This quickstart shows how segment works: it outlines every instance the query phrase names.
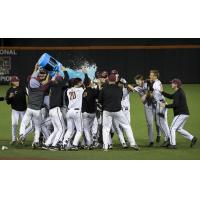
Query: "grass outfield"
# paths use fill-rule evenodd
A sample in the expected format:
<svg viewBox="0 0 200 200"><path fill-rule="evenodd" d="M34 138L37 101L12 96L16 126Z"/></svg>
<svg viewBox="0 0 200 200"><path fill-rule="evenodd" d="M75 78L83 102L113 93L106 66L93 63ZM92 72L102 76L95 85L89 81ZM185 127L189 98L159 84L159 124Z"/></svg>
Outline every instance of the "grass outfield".
<svg viewBox="0 0 200 200"><path fill-rule="evenodd" d="M181 136L177 133L177 150L169 150L161 148L157 144L152 148L144 147L148 144L147 129L143 110L143 106L137 94L131 94L131 116L132 126L136 140L141 149L139 152L134 151L130 149L125 150L120 148L118 140L115 135L114 142L114 148L108 152L104 152L100 149L94 150L82 150L75 152L71 151L61 152L53 152L41 150L32 150L30 146L33 136L33 134L30 135L27 140L27 146L23 147L24 148L16 147L16 148L9 146L11 135L11 119L10 107L4 102L0 102L0 147L5 144L9 149L4 151L0 150L0 159L55 159L84 160L88 159L113 160L178 160L185 160L200 159L200 143L198 142L194 148L189 148L190 142ZM185 128L200 139L200 84L190 85L192 84L183 86L186 93L191 116L185 126ZM0 86L0 96L4 96L8 87L6 86ZM170 125L173 118L172 110L169 110L168 115L168 120ZM164 85L165 91L172 92L169 85Z"/></svg>

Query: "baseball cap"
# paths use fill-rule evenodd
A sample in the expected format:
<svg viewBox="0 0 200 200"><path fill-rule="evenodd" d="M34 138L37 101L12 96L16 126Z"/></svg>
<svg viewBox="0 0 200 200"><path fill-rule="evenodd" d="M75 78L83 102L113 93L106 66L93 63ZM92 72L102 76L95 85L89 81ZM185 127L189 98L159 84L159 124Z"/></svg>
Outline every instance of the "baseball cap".
<svg viewBox="0 0 200 200"><path fill-rule="evenodd" d="M115 74L110 74L108 78L110 82L116 82L116 78Z"/></svg>
<svg viewBox="0 0 200 200"><path fill-rule="evenodd" d="M100 77L103 78L107 78L108 76L108 72L107 71L103 71L103 73L102 71Z"/></svg>
<svg viewBox="0 0 200 200"><path fill-rule="evenodd" d="M177 85L177 87L181 87L182 83L183 82L179 79L176 78L172 80L169 82Z"/></svg>
<svg viewBox="0 0 200 200"><path fill-rule="evenodd" d="M63 79L63 77L59 75L57 75L55 79L57 81L62 81Z"/></svg>
<svg viewBox="0 0 200 200"><path fill-rule="evenodd" d="M118 74L120 73L116 70L114 68L111 72L111 74Z"/></svg>
<svg viewBox="0 0 200 200"><path fill-rule="evenodd" d="M39 72L41 74L46 74L47 72L48 71L44 69L40 69Z"/></svg>
<svg viewBox="0 0 200 200"><path fill-rule="evenodd" d="M17 77L19 76L11 76L11 82L19 82L21 80Z"/></svg>

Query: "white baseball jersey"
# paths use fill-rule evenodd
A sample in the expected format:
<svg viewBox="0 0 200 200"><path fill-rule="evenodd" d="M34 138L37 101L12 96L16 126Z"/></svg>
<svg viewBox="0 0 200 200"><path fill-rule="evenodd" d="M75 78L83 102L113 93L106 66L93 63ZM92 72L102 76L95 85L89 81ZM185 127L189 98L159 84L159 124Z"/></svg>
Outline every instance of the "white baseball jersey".
<svg viewBox="0 0 200 200"><path fill-rule="evenodd" d="M121 102L122 106L122 108L126 109L126 107L129 111L130 107L130 96L129 92L127 88L123 88L123 97Z"/></svg>
<svg viewBox="0 0 200 200"><path fill-rule="evenodd" d="M153 91L154 89L153 94L154 98L156 101L160 101L165 100L164 96L162 95L161 90L162 84L160 80L155 80L155 82L153 84Z"/></svg>
<svg viewBox="0 0 200 200"><path fill-rule="evenodd" d="M134 87L135 92L137 92L141 97L145 95L148 89L147 87L147 83L145 81L143 85L144 86L138 86Z"/></svg>
<svg viewBox="0 0 200 200"><path fill-rule="evenodd" d="M69 109L77 109L81 110L82 106L82 102L84 89L82 88L77 88L73 87L67 90L67 96L69 101L68 108Z"/></svg>

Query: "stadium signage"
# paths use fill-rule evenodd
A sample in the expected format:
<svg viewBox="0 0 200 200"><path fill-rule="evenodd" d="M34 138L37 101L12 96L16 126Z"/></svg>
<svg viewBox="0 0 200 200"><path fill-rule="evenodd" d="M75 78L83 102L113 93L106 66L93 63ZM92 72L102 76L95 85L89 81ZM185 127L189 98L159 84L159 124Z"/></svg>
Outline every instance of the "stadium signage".
<svg viewBox="0 0 200 200"><path fill-rule="evenodd" d="M17 52L15 50L9 49L0 49L0 55L17 55Z"/></svg>

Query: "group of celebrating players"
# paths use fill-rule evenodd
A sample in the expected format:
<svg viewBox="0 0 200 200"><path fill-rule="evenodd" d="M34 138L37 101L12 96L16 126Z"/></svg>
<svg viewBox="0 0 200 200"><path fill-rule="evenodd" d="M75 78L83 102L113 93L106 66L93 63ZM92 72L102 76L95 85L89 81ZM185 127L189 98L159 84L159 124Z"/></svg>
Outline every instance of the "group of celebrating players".
<svg viewBox="0 0 200 200"><path fill-rule="evenodd" d="M85 73L85 79L75 78L69 80L57 74L50 78L48 73L45 69L41 69L37 63L33 73L28 79L26 90L21 85L18 76L11 76L11 86L8 90L5 98L7 102L12 108L12 145L19 144L23 145L26 141L27 136L34 131L34 140L32 144L32 149L42 149L54 151L63 150L72 150L101 148L105 151L113 148L113 136L115 132L123 148L131 148L138 151L139 147L135 140L131 125L130 102L130 93L134 92L138 93L144 106L144 109L148 131L149 144L148 147L154 146L154 141L153 126L155 122L157 133L156 143L161 142L161 132L164 136L164 142L159 146L171 149L176 149L176 132L178 132L191 141L189 146L193 147L198 139L183 128L189 116L189 112L185 95L181 85L181 80L175 78L170 82L175 92L173 94L169 94L163 91L162 83L159 79L159 72L156 70L151 70L147 80L141 75L134 76L135 85L128 84L126 80L120 76L117 70L113 70L109 73L105 71L96 74L96 78L92 81ZM174 110L174 119L169 129L167 118L167 110L171 108ZM173 103L168 105L164 97L173 99ZM20 117L21 121L19 132L19 137L17 137L17 129Z"/></svg>

